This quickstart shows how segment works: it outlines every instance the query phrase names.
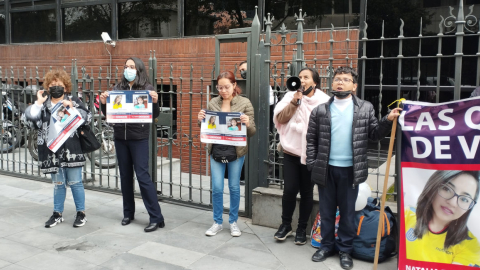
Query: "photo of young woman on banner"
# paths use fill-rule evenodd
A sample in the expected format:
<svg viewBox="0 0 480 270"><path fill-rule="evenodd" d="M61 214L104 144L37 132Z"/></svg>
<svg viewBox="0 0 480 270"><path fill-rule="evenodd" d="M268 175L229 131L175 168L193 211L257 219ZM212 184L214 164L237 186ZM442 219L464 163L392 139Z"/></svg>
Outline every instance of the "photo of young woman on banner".
<svg viewBox="0 0 480 270"><path fill-rule="evenodd" d="M480 98L437 104L417 102L405 102L403 112L399 119L402 130L401 175L401 215L400 228L399 269L413 270L422 269L472 269L480 267L480 209L478 205L480 189L480 157L478 153L480 138Z"/></svg>
<svg viewBox="0 0 480 270"><path fill-rule="evenodd" d="M406 244L406 258L411 260L464 265L469 266L480 265L480 244L478 240L480 236L479 224L480 220L480 208L474 208L478 200L479 192L479 171L431 170L425 170L409 168L404 168L403 173L404 201L405 207L404 211ZM422 185L424 190L417 190ZM426 177L429 173L431 177Z"/></svg>

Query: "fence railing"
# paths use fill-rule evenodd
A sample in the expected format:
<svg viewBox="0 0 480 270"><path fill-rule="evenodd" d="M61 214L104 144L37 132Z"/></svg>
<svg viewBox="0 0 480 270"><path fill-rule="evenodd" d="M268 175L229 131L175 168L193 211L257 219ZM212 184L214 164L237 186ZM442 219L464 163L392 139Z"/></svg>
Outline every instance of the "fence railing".
<svg viewBox="0 0 480 270"><path fill-rule="evenodd" d="M290 34L284 25L276 32L271 31L272 19L268 13L265 20L266 30L260 43L260 50L264 50L268 56L274 50L282 52L281 57L271 57L264 63L269 75L262 78L260 85L272 85L278 101L286 91L285 82L291 76L297 76L300 69L306 66L317 68L321 78L321 89L330 93L334 68L341 66L357 67L359 73L359 86L356 93L360 98L370 101L374 106L379 119L388 113L387 105L400 98L437 103L469 97L471 92L480 85L480 33L477 19L473 13L473 6L469 7L466 16L462 0L456 8L457 16L453 15L454 8L450 8L450 14L442 18L436 35L424 35L421 17L417 22L406 22L402 20L396 37L384 37L385 25L381 25L381 33L376 33L378 38L367 37L368 23L362 22L358 39L351 37L349 26L344 36L339 35L333 24L329 32L330 40L318 42L317 35L322 34L315 30L315 40L304 41L303 22L306 14L300 10L296 16L297 28L294 35ZM383 183L385 167L391 164L385 164L389 137L377 143L370 143L368 151L369 182L375 193L380 194ZM268 167L268 180L270 186L275 185L282 187L282 155L276 148L279 141L279 136L274 127L270 127L268 136L269 144L269 151L265 160ZM391 170L389 195L395 195L399 181L399 158L395 158L395 169ZM418 36L404 37L404 27L406 23L418 23L419 28ZM319 49L329 50L328 55L316 55ZM306 47L315 49L313 55L304 53ZM401 145L397 143L393 154L399 153ZM468 48L463 44L468 41ZM351 53L352 48L356 53ZM267 91L266 87L261 90Z"/></svg>
<svg viewBox="0 0 480 270"><path fill-rule="evenodd" d="M189 66L159 65L152 51L148 65L151 82L158 94L161 113L152 126L151 133L151 152L145 154L150 156L150 173L155 182L159 198L206 209L212 207L210 171L205 145L200 143L196 114L200 108L206 108L206 104L214 94L210 91L213 78L213 66L203 66L196 68ZM28 129L21 121L21 117L26 107L35 102L37 92L41 87L45 73L55 67L24 68L20 69L12 68L5 69L0 66L0 76L2 92L0 103L4 104L0 113L1 132L0 137L0 173L46 181L51 180L40 172L36 147L36 131ZM89 154L82 174L86 188L100 190L106 192L120 192L120 176L116 156L114 139L112 126L106 122L101 112L98 96L101 92L109 90L118 83L121 77L121 71L116 67L111 75L108 69L100 67L77 67L75 59L70 67L60 67L70 73L73 83L72 95L77 95L94 115L90 124L102 146L99 150ZM241 197L240 214L247 215L245 204L245 188L241 186ZM229 197L228 188L225 187L225 205L228 206ZM228 187L228 181L224 183Z"/></svg>
<svg viewBox="0 0 480 270"><path fill-rule="evenodd" d="M470 32L478 28L477 18L472 13L473 7L466 16L463 1L459 1L457 17L452 13L440 22L438 35L430 36L422 35L423 24L419 17L419 36L404 37L403 29L406 22L401 22L398 37L384 37L384 24L378 38L367 37L368 24L362 22L358 38L349 27L338 32L333 25L330 31L309 31L314 40L304 38L303 22L306 16L301 10L297 16L297 30L291 34L284 25L276 32L271 32L272 18L267 14L265 23L266 29L260 36L258 47L251 53L249 67L259 72L247 80L246 85L253 85L259 89L259 96L250 96L255 106L259 140L249 148L258 155L259 169L256 184L283 188L283 154L277 151L279 136L271 121L274 105L269 106L271 88L277 103L286 92L285 82L291 76L295 76L302 67L307 66L318 69L321 79L321 89L330 93L334 67L349 65L359 70L359 84L356 95L373 103L379 118L387 114L387 104L402 97L412 100L439 102L467 97L471 91L480 84L480 32ZM209 173L209 162L204 144L200 142L195 116L199 109L204 108L214 93L215 66L211 65L199 66L178 66L174 64L158 64L154 51L149 53L148 70L151 81L159 95L161 113L151 131L150 172L157 185L157 190L160 198L199 207L211 208L211 183ZM44 75L51 67L22 68L12 67L0 67L0 78L2 82L1 111L0 172L48 181L40 172L35 159L35 132L24 127L20 121L21 111L35 100L37 91L42 83ZM84 67L77 68L76 60L72 60L72 67L63 67L71 76L74 86L71 94L80 96L94 114L92 125L103 145L99 151L89 155L89 161L83 172L87 187L108 192L119 192L119 173L115 155L112 128L106 123L98 109L97 95L112 88L122 77L120 68ZM389 137L377 143L370 143L368 151L369 171L369 182L376 195L380 193L386 166L396 166L392 172L389 193L395 198L398 181L399 159L395 158L395 164L385 164ZM248 198L251 192L242 187L241 212L249 216ZM394 154L399 153L401 146L398 142ZM468 41L469 46L464 48L464 41ZM226 192L225 203L229 199ZM7 99L12 105L10 110ZM251 27L260 27L258 23Z"/></svg>

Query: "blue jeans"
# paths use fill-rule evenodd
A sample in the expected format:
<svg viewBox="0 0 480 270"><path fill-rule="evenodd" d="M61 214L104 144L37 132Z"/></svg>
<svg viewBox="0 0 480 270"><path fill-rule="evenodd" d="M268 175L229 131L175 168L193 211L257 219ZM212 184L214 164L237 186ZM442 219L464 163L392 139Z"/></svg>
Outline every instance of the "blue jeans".
<svg viewBox="0 0 480 270"><path fill-rule="evenodd" d="M232 162L226 164L215 161L212 156L210 157L211 165L212 196L214 219L215 223L222 224L223 220L222 216L223 212L223 201L224 181L224 177L226 166L228 166L228 180L230 196L230 200L229 223L231 224L238 220L238 213L240 201L240 180L241 172L245 157L243 156Z"/></svg>
<svg viewBox="0 0 480 270"><path fill-rule="evenodd" d="M57 174L51 174L52 181L54 185L54 211L56 212L63 213L64 209L64 203L66 196L66 185L70 186L76 207L76 211L85 211L85 197L84 186L82 180L82 167L76 167L74 168L60 168Z"/></svg>

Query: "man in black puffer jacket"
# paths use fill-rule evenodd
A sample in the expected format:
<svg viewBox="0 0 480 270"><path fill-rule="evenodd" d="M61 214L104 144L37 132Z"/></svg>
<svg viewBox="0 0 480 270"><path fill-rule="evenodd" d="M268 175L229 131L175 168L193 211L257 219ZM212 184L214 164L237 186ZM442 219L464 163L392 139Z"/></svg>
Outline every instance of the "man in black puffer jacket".
<svg viewBox="0 0 480 270"><path fill-rule="evenodd" d="M340 67L335 71L332 86L333 97L327 103L320 105L313 110L310 117L307 135L307 165L312 174L312 181L318 185L319 193L320 215L322 220L321 233L321 248L313 255L312 260L318 262L323 261L334 253L334 245L340 250L340 264L343 269L353 269L353 262L350 255L355 234L355 204L358 193L358 185L366 180L368 175L367 154L368 140L378 141L386 136L391 129L392 122L399 114L399 109L392 110L389 115L384 117L378 123L372 103L358 98L351 94L357 87L358 74L354 69L347 67ZM337 205L341 216L338 231L338 239L335 239L335 218Z"/></svg>

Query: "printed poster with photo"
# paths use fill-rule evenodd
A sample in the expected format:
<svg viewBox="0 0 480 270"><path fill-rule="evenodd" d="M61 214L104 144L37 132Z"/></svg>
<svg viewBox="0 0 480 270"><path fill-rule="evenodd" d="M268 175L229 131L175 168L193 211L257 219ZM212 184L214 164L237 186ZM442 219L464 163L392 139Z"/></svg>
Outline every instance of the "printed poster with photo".
<svg viewBox="0 0 480 270"><path fill-rule="evenodd" d="M480 267L480 221L479 190L480 156L479 152L480 132L480 97L452 102L436 104L417 102L404 102L404 107L399 122L402 128L401 179L401 204L399 264L398 269L406 270L429 269L446 269L450 270L461 269L476 269Z"/></svg>
<svg viewBox="0 0 480 270"><path fill-rule="evenodd" d="M107 100L106 109L107 113L106 118L108 123L152 123L152 100L148 90L130 91L120 91L116 90L110 92Z"/></svg>
<svg viewBox="0 0 480 270"><path fill-rule="evenodd" d="M224 112L210 111L206 110L205 117L201 124L201 142L206 143L240 146L246 146L246 142L247 138L246 133L246 125L241 123L240 117L243 113L235 112Z"/></svg>
<svg viewBox="0 0 480 270"><path fill-rule="evenodd" d="M83 124L84 120L76 109L68 107L64 107L62 103L58 103L52 108L51 113L50 126L49 126L47 147L53 152L56 152L64 143L68 138L72 136L79 126Z"/></svg>

